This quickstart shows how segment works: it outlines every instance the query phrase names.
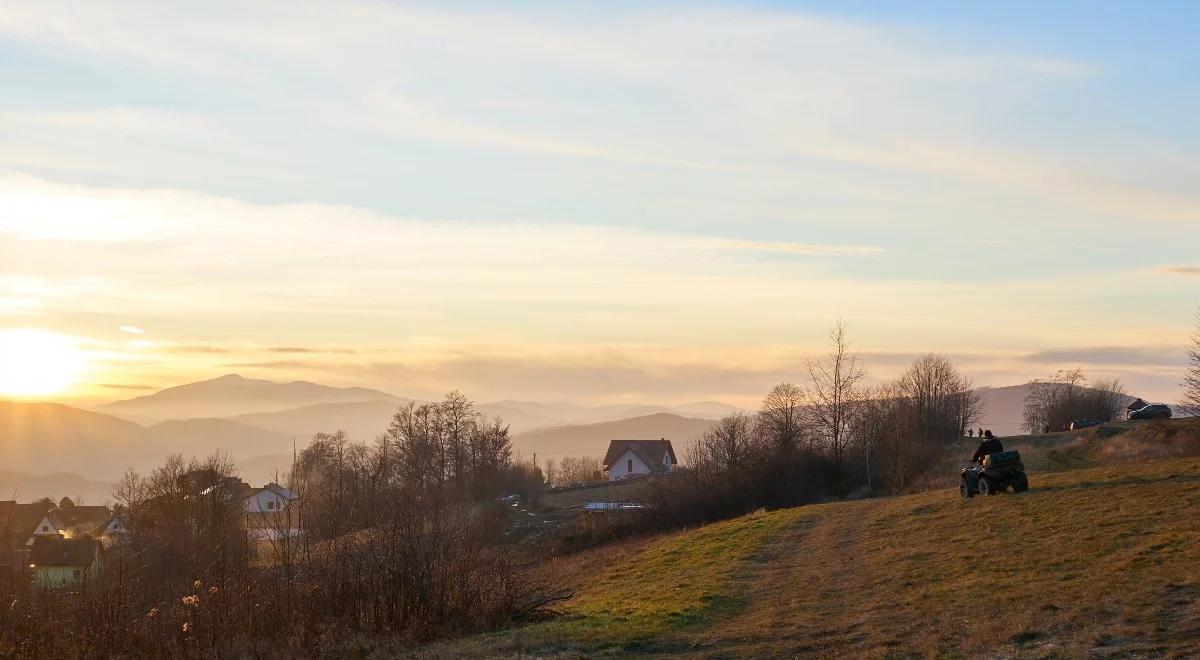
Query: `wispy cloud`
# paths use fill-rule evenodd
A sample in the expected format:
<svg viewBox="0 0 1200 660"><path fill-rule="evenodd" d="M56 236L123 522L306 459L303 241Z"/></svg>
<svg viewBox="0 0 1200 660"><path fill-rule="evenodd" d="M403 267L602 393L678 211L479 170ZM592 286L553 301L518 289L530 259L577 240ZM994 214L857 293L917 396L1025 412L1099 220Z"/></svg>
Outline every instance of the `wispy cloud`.
<svg viewBox="0 0 1200 660"><path fill-rule="evenodd" d="M130 325L123 325L118 329L122 332L139 335L145 334L144 330L136 326Z"/></svg>
<svg viewBox="0 0 1200 660"><path fill-rule="evenodd" d="M1026 361L1052 364L1105 365L1121 365L1151 367L1165 366L1172 367L1182 367L1186 361L1186 352L1183 346L1171 346L1134 347L1128 346L1101 346L1074 348L1049 349L1027 354L1021 357Z"/></svg>
<svg viewBox="0 0 1200 660"><path fill-rule="evenodd" d="M717 247L734 250L759 251L803 255L843 256L881 254L887 252L885 248L879 246L863 245L824 245L783 242L754 241L723 239L714 239L711 243Z"/></svg>
<svg viewBox="0 0 1200 660"><path fill-rule="evenodd" d="M276 197L296 198L295 184L332 195L330 172L354 170L378 193L400 154L419 149L434 171L464 161L462 148L599 162L593 167L554 171L555 181L575 187L610 181L616 190L645 179L644 165L709 171L694 204L680 206L680 217L703 212L715 192L746 197L755 180L771 177L790 181L791 203L803 202L808 190L867 187L841 163L905 174L922 174L1040 196L1078 208L1176 222L1196 215L1195 196L1159 191L1088 169L1091 161L1019 146L981 129L951 137L946 125L988 126L977 98L985 93L997 110L1021 102L1032 87L1077 83L1098 73L1095 61L1022 49L969 48L932 30L806 14L777 8L625 9L606 13L447 9L362 2L313 2L300 9L269 2L235 11L145 10L136 2L117 3L101 11L40 2L15 2L0 22L0 35L91 58L106 57L186 76L234 103L264 93L288 99L288 113L306 126L323 127L264 139L280 128L276 112L258 113L246 102L234 112L205 114L206 107L140 107L130 103L81 110L7 111L16 130L39 137L4 150L0 163L61 169L101 170L111 177L130 172L161 182L164 170L198 187L220 183L238 189L250 177L271 186ZM521 160L486 168L487 176L502 182L550 167ZM327 131L352 148L340 150L313 138ZM309 169L314 150L328 169ZM469 157L489 164L493 156L472 151ZM448 148L428 153L421 143Z"/></svg>
<svg viewBox="0 0 1200 660"><path fill-rule="evenodd" d="M1182 275L1200 275L1200 266L1182 265L1177 265L1173 266L1163 266L1160 270L1166 273Z"/></svg>

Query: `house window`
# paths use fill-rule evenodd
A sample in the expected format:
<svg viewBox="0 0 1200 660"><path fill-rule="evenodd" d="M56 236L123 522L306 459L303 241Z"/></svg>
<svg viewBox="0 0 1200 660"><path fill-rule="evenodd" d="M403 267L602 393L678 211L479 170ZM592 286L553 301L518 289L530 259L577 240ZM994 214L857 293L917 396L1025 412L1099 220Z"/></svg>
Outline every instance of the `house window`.
<svg viewBox="0 0 1200 660"><path fill-rule="evenodd" d="M628 459L627 462L627 473L632 473L633 471L633 463L632 459Z"/></svg>
<svg viewBox="0 0 1200 660"><path fill-rule="evenodd" d="M43 525L41 526L41 530L44 534L45 533L49 532L49 526L47 525Z"/></svg>
<svg viewBox="0 0 1200 660"><path fill-rule="evenodd" d="M267 504L267 509L272 510L276 509L276 502L274 501L268 501Z"/></svg>
<svg viewBox="0 0 1200 660"><path fill-rule="evenodd" d="M82 573L81 569L74 569L74 578L77 580L81 579L82 575Z"/></svg>

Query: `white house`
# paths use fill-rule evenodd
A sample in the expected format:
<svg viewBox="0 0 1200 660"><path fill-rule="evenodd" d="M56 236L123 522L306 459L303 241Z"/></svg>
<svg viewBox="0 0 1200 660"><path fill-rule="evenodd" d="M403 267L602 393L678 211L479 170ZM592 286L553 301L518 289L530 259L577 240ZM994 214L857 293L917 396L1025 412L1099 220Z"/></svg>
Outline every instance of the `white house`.
<svg viewBox="0 0 1200 660"><path fill-rule="evenodd" d="M277 542L297 538L301 534L298 508L290 506L300 498L297 494L278 484L272 482L261 488L252 489L244 501L246 516L246 528L248 536L253 542Z"/></svg>
<svg viewBox="0 0 1200 660"><path fill-rule="evenodd" d="M272 482L261 488L252 489L244 501L246 513L270 513L284 510L299 496L281 485Z"/></svg>
<svg viewBox="0 0 1200 660"><path fill-rule="evenodd" d="M604 461L604 469L608 474L609 481L613 481L671 472L678 463L670 441L663 439L657 440L611 440Z"/></svg>

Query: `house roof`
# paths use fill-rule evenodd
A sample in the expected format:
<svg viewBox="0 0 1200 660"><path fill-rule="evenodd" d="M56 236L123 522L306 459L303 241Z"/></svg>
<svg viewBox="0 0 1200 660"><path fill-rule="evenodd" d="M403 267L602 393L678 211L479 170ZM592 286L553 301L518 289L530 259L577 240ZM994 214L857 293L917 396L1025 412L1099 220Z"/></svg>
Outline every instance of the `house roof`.
<svg viewBox="0 0 1200 660"><path fill-rule="evenodd" d="M611 440L609 447L604 459L604 468L607 469L627 451L631 451L640 459L653 470L657 469L662 466L664 456L669 455L672 464L676 464L677 460L670 441L665 439L657 440Z"/></svg>
<svg viewBox="0 0 1200 660"><path fill-rule="evenodd" d="M298 495L286 488L276 483L272 482L263 487L250 489L245 497L247 499L255 496L265 491L271 492L286 500L291 501L297 499Z"/></svg>
<svg viewBox="0 0 1200 660"><path fill-rule="evenodd" d="M0 533L9 538L26 538L34 533L40 522L51 513L53 508L52 504L42 502L28 503L17 503L13 501L0 502Z"/></svg>
<svg viewBox="0 0 1200 660"><path fill-rule="evenodd" d="M67 527L86 527L91 528L104 525L111 519L112 514L108 507L102 506L85 506L77 505L71 507L57 509L55 513L58 519Z"/></svg>
<svg viewBox="0 0 1200 660"><path fill-rule="evenodd" d="M68 567L88 567L94 560L97 552L98 542L91 538L68 539L53 537L37 537L30 552L30 563L39 566Z"/></svg>
<svg viewBox="0 0 1200 660"><path fill-rule="evenodd" d="M1126 407L1127 410L1135 410L1139 409L1148 405L1143 399L1139 398L1134 398Z"/></svg>

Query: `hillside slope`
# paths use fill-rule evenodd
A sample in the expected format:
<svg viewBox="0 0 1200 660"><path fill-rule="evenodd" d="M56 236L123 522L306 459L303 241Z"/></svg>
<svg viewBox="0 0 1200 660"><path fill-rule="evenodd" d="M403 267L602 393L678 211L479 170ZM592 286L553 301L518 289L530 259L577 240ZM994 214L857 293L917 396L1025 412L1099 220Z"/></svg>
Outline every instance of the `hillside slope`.
<svg viewBox="0 0 1200 660"><path fill-rule="evenodd" d="M662 537L630 553L604 548L558 560L549 570L578 591L562 618L422 650L429 657L532 655L550 657L650 655L708 657L815 656L854 657L1009 657L1144 656L1195 657L1200 651L1200 460L1196 456L1033 474L1030 492L962 501L951 488L898 497L824 504L762 513Z"/></svg>

